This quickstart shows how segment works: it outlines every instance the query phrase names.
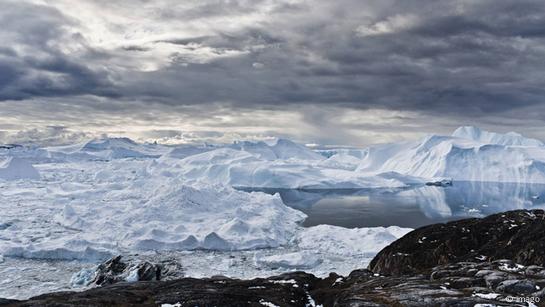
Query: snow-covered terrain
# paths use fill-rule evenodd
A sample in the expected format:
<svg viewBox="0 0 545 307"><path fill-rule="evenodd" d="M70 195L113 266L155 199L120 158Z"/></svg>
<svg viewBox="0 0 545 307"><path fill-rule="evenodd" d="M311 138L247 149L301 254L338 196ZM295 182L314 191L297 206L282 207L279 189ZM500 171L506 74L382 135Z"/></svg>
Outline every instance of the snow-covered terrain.
<svg viewBox="0 0 545 307"><path fill-rule="evenodd" d="M422 207L438 206L446 194L424 186L425 182L442 178L457 180L527 183L545 183L545 146L540 141L526 138L514 133L497 134L470 127L461 127L451 136L432 135L416 141L382 145L361 149L345 149L317 151L284 139L265 142L238 142L228 145L193 145L167 146L155 144L140 144L125 138L104 138L71 145L49 147L17 146L0 148L0 255L12 261L71 260L96 262L119 253L177 253L178 257L192 263L186 266L187 274L197 276L221 274L242 277L265 275L276 270L305 269L318 274L336 271L343 273L365 265L375 253L410 230L394 226L350 229L328 225L304 228L300 225L306 215L284 204L279 195L239 190L234 188L341 189L354 188L392 188L418 184L419 188L403 192L422 199ZM452 214L446 204L426 210L443 217ZM0 296L21 297L37 293L11 293L0 292ZM0 262L0 272L9 268ZM429 195L436 195L437 200L430 200Z"/></svg>

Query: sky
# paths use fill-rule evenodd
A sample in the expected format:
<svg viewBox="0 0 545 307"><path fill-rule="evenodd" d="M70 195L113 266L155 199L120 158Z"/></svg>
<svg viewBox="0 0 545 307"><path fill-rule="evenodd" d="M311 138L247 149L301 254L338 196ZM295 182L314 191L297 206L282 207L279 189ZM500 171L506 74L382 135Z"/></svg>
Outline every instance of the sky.
<svg viewBox="0 0 545 307"><path fill-rule="evenodd" d="M144 141L157 140L164 143L230 142L236 139L257 139L285 137L304 143L360 146L415 138L429 133L448 134L458 126L473 125L499 132L515 131L545 141L545 5L542 0L428 0L183 0L0 0L0 141L64 143L100 135L127 136Z"/></svg>

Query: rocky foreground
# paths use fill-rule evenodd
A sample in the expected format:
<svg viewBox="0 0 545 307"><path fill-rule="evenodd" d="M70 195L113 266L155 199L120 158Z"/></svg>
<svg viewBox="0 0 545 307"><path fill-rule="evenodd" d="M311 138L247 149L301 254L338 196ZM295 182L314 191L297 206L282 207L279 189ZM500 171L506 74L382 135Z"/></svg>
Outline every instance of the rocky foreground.
<svg viewBox="0 0 545 307"><path fill-rule="evenodd" d="M82 292L65 292L42 295L26 301L0 301L0 306L155 306L163 304L172 304L178 306L393 306L545 306L545 215L543 210L519 210L494 215L481 219L469 219L442 224L431 225L413 231L384 249L371 262L369 269L354 270L349 276L343 277L332 273L328 278L319 278L303 272L290 273L272 277L249 280L240 280L221 277L205 279L184 278L168 281L117 282L115 275L126 268L114 259L104 265L102 275L94 283L105 285ZM141 275L160 280L160 273L152 264L141 268Z"/></svg>

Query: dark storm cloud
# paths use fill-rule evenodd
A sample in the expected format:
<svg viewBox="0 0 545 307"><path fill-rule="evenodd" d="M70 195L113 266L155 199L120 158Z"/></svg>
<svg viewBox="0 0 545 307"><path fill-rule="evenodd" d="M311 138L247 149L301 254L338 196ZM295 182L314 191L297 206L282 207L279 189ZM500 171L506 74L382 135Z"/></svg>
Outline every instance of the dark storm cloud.
<svg viewBox="0 0 545 307"><path fill-rule="evenodd" d="M361 108L386 108L479 116L488 112L500 112L522 105L542 103L545 92L544 81L541 72L545 68L544 55L545 14L542 4L537 1L499 1L465 4L463 8L457 8L454 2L435 3L428 8L422 8L422 2L403 1L402 5L393 5L376 16L367 17L356 1L343 1L335 10L325 12L318 9L302 10L296 7L249 29L212 36L175 40L170 42L231 49L248 52L240 56L221 58L204 64L184 63L184 58L174 60L172 66L160 71L133 76L126 84L126 90L145 97L163 96L166 103L201 103L209 101L227 101L246 106L317 103L338 104ZM381 23L393 29L364 34L365 26L372 29ZM402 19L405 14L413 19L408 25L396 25L395 18ZM258 70L253 63L261 63ZM148 78L157 81L148 84Z"/></svg>
<svg viewBox="0 0 545 307"><path fill-rule="evenodd" d="M271 1L232 1L210 0L183 6L172 1L138 2L143 6L157 5L152 12L163 23L197 20L205 30L189 35L170 30L159 39L120 42L123 46L116 50L96 50L75 30L68 31L64 26L68 24L77 30L80 25L61 11L45 6L8 2L9 9L0 14L0 31L10 43L25 47L25 55L10 47L0 49L0 100L44 97L89 95L110 97L155 106L200 104L204 110L213 103L226 103L239 108L273 108L303 106L313 104L365 109L377 108L418 112L447 116L483 116L489 114L504 114L515 108L541 104L545 95L545 8L542 1L507 0L463 1L359 1L353 0L286 3ZM122 69L112 63L131 63L166 46L184 48L162 56L167 63L149 71ZM130 14L129 6L135 3L120 1L116 7L121 13ZM77 45L79 51L75 54L64 50L66 45ZM255 22L237 27L249 16L257 18ZM125 29L126 36L131 36L131 29ZM265 13L259 9L270 6ZM529 114L538 118L544 114Z"/></svg>
<svg viewBox="0 0 545 307"><path fill-rule="evenodd" d="M86 57L94 53L77 33L71 33L62 28L67 25L73 25L74 21L67 18L59 10L40 5L34 5L22 2L7 1L2 4L3 8L0 12L0 38L7 46L0 48L0 100L24 99L36 97L82 95L83 94L111 96L116 96L107 73L100 69L93 69L86 65ZM73 46L84 49L81 57L62 51Z"/></svg>

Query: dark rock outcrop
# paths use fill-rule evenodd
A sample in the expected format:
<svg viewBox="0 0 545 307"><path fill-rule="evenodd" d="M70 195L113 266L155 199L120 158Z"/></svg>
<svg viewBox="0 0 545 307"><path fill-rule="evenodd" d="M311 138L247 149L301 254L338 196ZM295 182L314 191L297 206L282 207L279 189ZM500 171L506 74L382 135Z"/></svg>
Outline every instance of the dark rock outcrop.
<svg viewBox="0 0 545 307"><path fill-rule="evenodd" d="M168 303L173 304L178 303L182 306L258 306L262 307L269 303L278 306L304 306L309 301L307 292L310 286L315 284L318 279L312 275L304 273L291 273L265 279L243 280L230 279L220 277L204 279L186 278L172 281L121 283L95 288L82 292L67 292L53 293L39 296L27 301L9 304L2 306L155 306Z"/></svg>
<svg viewBox="0 0 545 307"><path fill-rule="evenodd" d="M183 277L183 272L181 264L174 260L166 259L159 263L155 263L148 261L140 261L133 258L135 257L129 257L126 260L120 255L108 260L98 266L94 274L94 278L86 285L93 285L102 286L130 280L135 281L148 281L171 280L171 279Z"/></svg>
<svg viewBox="0 0 545 307"><path fill-rule="evenodd" d="M187 278L170 281L142 282L128 283L122 282L81 292L64 292L42 295L23 302L5 302L3 306L17 307L24 306L156 306L168 303L183 306L313 306L473 306L478 303L499 306L525 306L509 303L509 297L525 298L540 306L540 302L545 301L545 269L537 266L520 266L509 260L501 260L493 262L460 262L433 268L430 275L400 276L380 276L368 270L355 270L347 278L332 273L329 277L322 279L303 272L289 273L273 277L248 280L240 280L221 277L202 279Z"/></svg>
<svg viewBox="0 0 545 307"><path fill-rule="evenodd" d="M492 215L482 219L468 219L441 224L436 224L420 228L409 233L382 250L372 261L369 267L373 272L385 275L428 274L434 266L465 261L489 261L499 259L509 259L519 264L528 265L534 264L545 265L545 216L543 210L516 210Z"/></svg>

